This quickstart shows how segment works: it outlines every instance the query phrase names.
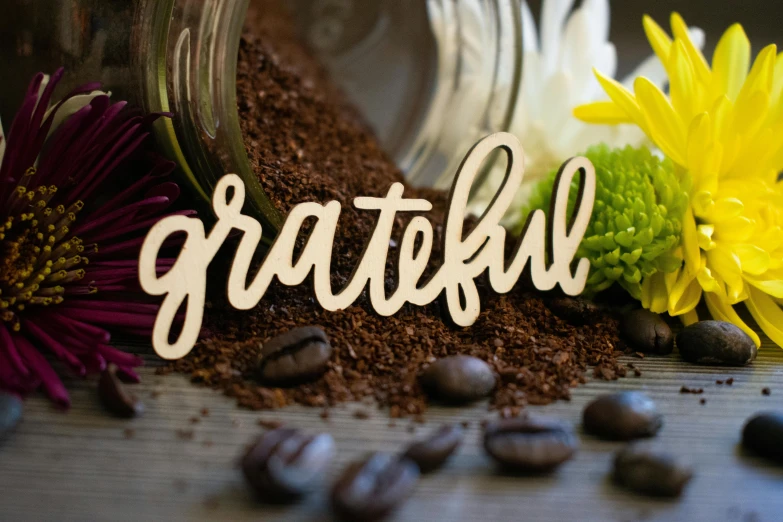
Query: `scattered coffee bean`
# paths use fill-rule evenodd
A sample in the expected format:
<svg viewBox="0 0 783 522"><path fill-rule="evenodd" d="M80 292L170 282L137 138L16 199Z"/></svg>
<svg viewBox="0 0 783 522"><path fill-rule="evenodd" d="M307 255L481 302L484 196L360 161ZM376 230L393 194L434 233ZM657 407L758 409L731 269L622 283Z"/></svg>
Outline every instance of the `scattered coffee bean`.
<svg viewBox="0 0 783 522"><path fill-rule="evenodd" d="M628 440L653 436L659 431L663 424L662 415L657 411L655 403L646 395L640 392L630 391L601 396L587 405L583 412L583 427L586 432L604 439L615 440Z"/></svg>
<svg viewBox="0 0 783 522"><path fill-rule="evenodd" d="M338 516L348 521L371 522L383 519L402 504L413 492L419 477L419 471L417 465L409 459L381 453L373 453L363 460L350 465L336 482L332 491L332 505Z"/></svg>
<svg viewBox="0 0 783 522"><path fill-rule="evenodd" d="M685 328L678 333L676 339L678 349L683 359L689 362L699 364L734 366L744 366L756 359L757 349L752 339L738 327L728 322L708 320L695 323Z"/></svg>
<svg viewBox="0 0 783 522"><path fill-rule="evenodd" d="M548 419L527 417L502 420L490 423L485 427L484 446L487 452L503 467L513 471L530 472L545 472L553 470L572 457L578 448L578 442L570 427L560 422Z"/></svg>
<svg viewBox="0 0 783 522"><path fill-rule="evenodd" d="M770 388L766 387L761 390L762 395L766 396L770 396L771 395L771 391Z"/></svg>
<svg viewBox="0 0 783 522"><path fill-rule="evenodd" d="M0 442L14 431L22 418L24 406L21 398L17 395L0 391Z"/></svg>
<svg viewBox="0 0 783 522"><path fill-rule="evenodd" d="M307 326L293 329L272 339L263 346L260 367L258 371L259 378L264 382L282 385L290 385L313 379L321 375L326 369L333 350L325 333L322 329L314 326Z"/></svg>
<svg viewBox="0 0 783 522"><path fill-rule="evenodd" d="M691 469L679 463L672 456L654 451L642 445L631 445L617 453L614 461L613 478L614 482L620 486L635 492L646 495L664 497L679 497L694 474Z"/></svg>
<svg viewBox="0 0 783 522"><path fill-rule="evenodd" d="M750 419L744 426L742 434L742 443L745 448L758 455L767 459L775 461L779 463L783 463L783 414L776 412L766 412L757 414Z"/></svg>
<svg viewBox="0 0 783 522"><path fill-rule="evenodd" d="M647 353L662 355L668 355L673 351L674 343L674 336L670 327L661 316L646 309L637 309L625 315L621 324L621 333L632 349Z"/></svg>
<svg viewBox="0 0 783 522"><path fill-rule="evenodd" d="M579 326L591 323L600 315L600 309L592 302L586 299L562 296L550 298L546 300L547 307L557 316L569 322L570 324Z"/></svg>
<svg viewBox="0 0 783 522"><path fill-rule="evenodd" d="M440 468L455 451L461 443L463 439L463 430L460 425L444 425L426 438L411 444L404 453L404 457L408 458L417 464L422 473L429 473Z"/></svg>
<svg viewBox="0 0 783 522"><path fill-rule="evenodd" d="M287 503L297 500L310 491L321 479L334 457L335 445L333 438L328 434L310 435L292 428L280 428L266 433L247 451L242 460L241 466L247 482L258 496L265 501L276 503Z"/></svg>
<svg viewBox="0 0 783 522"><path fill-rule="evenodd" d="M100 377L98 385L98 390L100 398L105 408L111 413L119 417L130 418L140 415L144 412L144 404L131 392L127 391L118 374L118 369L115 365L111 364L103 372Z"/></svg>
<svg viewBox="0 0 783 522"><path fill-rule="evenodd" d="M734 382L734 378L730 378L725 381L725 385L732 386Z"/></svg>
<svg viewBox="0 0 783 522"><path fill-rule="evenodd" d="M489 395L495 387L496 379L489 365L482 360L471 356L457 355L443 358L436 361L429 366L422 375L422 384L428 392L443 400L458 403L468 402L480 399Z"/></svg>

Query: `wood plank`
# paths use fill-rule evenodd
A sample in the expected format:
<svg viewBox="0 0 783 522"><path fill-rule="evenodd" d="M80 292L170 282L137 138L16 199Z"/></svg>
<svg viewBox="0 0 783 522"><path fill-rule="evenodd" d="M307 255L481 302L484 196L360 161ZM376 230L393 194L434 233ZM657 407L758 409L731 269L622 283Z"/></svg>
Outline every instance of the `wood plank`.
<svg viewBox="0 0 783 522"><path fill-rule="evenodd" d="M237 520L331 520L324 491L293 508L274 508L258 504L246 489L235 463L245 444L261 432L257 419L273 419L304 428L331 431L338 442L338 456L326 483L349 461L371 450L392 451L443 422L470 421L466 442L444 471L422 480L414 497L393 520L429 521L520 520L582 521L681 520L779 520L783 505L783 470L742 454L737 445L744 420L758 410L780 408L783 395L783 352L766 341L758 361L748 368L728 370L687 365L675 358L630 358L644 374L614 382L593 381L574 391L572 400L534 409L578 423L582 407L597 394L623 389L642 389L656 399L667 424L653 443L693 462L697 475L681 501L648 500L616 489L606 479L613 452L621 445L582 437L582 449L576 458L551 477L523 478L500 475L480 449L480 421L488 416L486 403L467 409L432 408L423 427L404 419L391 428L386 413L365 405L352 404L334 410L327 424L319 416L320 410L295 407L273 412L254 412L237 409L232 401L213 391L191 385L183 376L155 376L155 357L145 348L150 365L142 371L143 383L136 388L148 407L144 416L131 421L115 420L102 412L92 381L69 381L74 406L68 414L57 412L41 396L28 399L25 418L17 433L0 448L0 521L54 520L63 521L134 520ZM680 386L704 387L704 395L682 395ZM371 412L371 419L359 420L352 416L357 409ZM206 406L211 413L195 424L190 421ZM715 385L715 379L735 378L733 387ZM184 440L178 431L193 432L192 440ZM761 387L771 387L772 396L762 396ZM132 438L126 438L126 429L134 430Z"/></svg>

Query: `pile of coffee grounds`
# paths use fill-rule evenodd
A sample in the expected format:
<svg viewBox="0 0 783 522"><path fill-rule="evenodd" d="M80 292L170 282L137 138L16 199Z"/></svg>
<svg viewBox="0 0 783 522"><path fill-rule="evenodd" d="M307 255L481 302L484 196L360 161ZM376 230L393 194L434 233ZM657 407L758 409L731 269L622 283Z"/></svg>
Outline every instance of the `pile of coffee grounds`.
<svg viewBox="0 0 783 522"><path fill-rule="evenodd" d="M627 372L616 360L621 350L616 319L599 311L586 325L576 325L551 313L543 296L522 286L503 297L480 285L484 310L471 328L457 328L444 321L438 302L426 307L407 306L391 318L375 315L365 296L345 311L326 312L316 303L310 285L290 288L274 283L258 307L245 313L234 310L224 300L220 286L208 307L205 326L209 333L188 357L163 370L187 373L194 382L222 390L243 406L256 409L276 408L295 403L318 407L371 398L390 410L391 417L423 414L428 401L417 379L427 364L445 355L468 354L486 360L500 377L490 404L511 416L528 404L544 404L569 397L571 388L585 382L588 366L594 367L597 378L614 379ZM274 0L255 1L240 48L238 70L238 105L246 148L256 174L273 203L284 213L299 202L339 200L343 208L333 251L332 282L336 290L346 282L372 232L376 216L372 212L355 210L350 203L355 196L384 196L393 182L404 182L400 172L382 150L370 129L329 79L324 69L298 40L284 10ZM326 373L316 381L290 388L263 387L255 378L263 343L295 326L318 325L327 333L335 350ZM433 202L434 210L426 215L441 234L446 202L446 193L406 188L406 197L423 197ZM389 286L393 287L395 248L408 215L398 217L387 268ZM440 253L435 247L432 270Z"/></svg>

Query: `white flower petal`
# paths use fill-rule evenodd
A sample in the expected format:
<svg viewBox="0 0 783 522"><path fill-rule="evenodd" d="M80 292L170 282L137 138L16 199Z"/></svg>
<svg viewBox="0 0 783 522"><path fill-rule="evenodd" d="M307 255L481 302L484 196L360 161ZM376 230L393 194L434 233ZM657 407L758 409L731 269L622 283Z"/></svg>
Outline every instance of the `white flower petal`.
<svg viewBox="0 0 783 522"><path fill-rule="evenodd" d="M608 41L609 36L611 12L610 11L609 0L583 0L582 9L587 13L590 26L596 37L602 42Z"/></svg>
<svg viewBox="0 0 783 522"><path fill-rule="evenodd" d="M560 141L559 136L559 131L572 116L572 109L574 105L573 94L573 90L574 84L572 76L566 71L560 71L552 76L545 89L542 94L540 102L544 109L546 117L543 121L544 126L547 137L553 141Z"/></svg>
<svg viewBox="0 0 783 522"><path fill-rule="evenodd" d="M651 55L645 60L628 76L621 83L629 90L633 93L634 87L634 82L636 78L642 76L647 78L658 87L662 87L667 80L668 76L663 65L655 55Z"/></svg>
<svg viewBox="0 0 783 522"><path fill-rule="evenodd" d="M90 93L75 96L67 100L58 108L54 106L48 109L44 119L45 120L49 117L54 110L57 109L53 119L52 125L47 136L47 140L64 121L90 103L96 97L104 95L109 95L111 93L97 90Z"/></svg>
<svg viewBox="0 0 783 522"><path fill-rule="evenodd" d="M546 70L549 74L557 69L560 47L560 40L566 19L573 5L574 0L544 0L542 11L542 26L541 30L542 40L541 48Z"/></svg>
<svg viewBox="0 0 783 522"><path fill-rule="evenodd" d="M697 49L702 50L704 46L706 38L705 32L701 28L693 26L689 28L689 36L694 45Z"/></svg>
<svg viewBox="0 0 783 522"><path fill-rule="evenodd" d="M524 104L532 114L527 114L534 117L537 107L537 100L546 76L543 71L543 65L541 57L539 53L526 53L523 57L523 69L521 85L520 84L521 95L518 102Z"/></svg>
<svg viewBox="0 0 783 522"><path fill-rule="evenodd" d="M585 81L580 90L580 95L578 100L578 104L588 103L606 98L605 92L600 85L592 70L595 69L600 71L607 76L614 77L617 67L617 54L616 47L609 41L603 43L600 51L596 53L595 60L590 72L589 78Z"/></svg>
<svg viewBox="0 0 783 522"><path fill-rule="evenodd" d="M558 70L569 72L574 80L574 85L586 85L594 75L592 70L594 65L598 60L598 55L601 51L601 43L593 41L593 35L588 15L584 8L580 8L568 20L562 42Z"/></svg>

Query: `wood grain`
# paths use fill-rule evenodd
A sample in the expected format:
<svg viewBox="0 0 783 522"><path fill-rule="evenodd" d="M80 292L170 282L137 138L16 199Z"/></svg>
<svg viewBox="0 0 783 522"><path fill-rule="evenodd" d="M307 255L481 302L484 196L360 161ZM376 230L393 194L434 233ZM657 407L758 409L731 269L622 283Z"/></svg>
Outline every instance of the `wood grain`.
<svg viewBox="0 0 783 522"><path fill-rule="evenodd" d="M759 358L751 367L728 370L687 365L676 358L630 359L644 374L614 382L593 381L574 391L573 400L535 409L578 423L583 405L598 394L623 389L643 389L657 401L667 423L653 443L693 462L697 475L680 501L653 501L615 489L606 479L612 455L620 446L582 436L582 450L556 474L536 479L500 475L480 449L480 421L489 415L485 403L469 409L432 408L424 426L398 420L392 428L386 414L368 405L349 405L332 411L327 423L316 410L296 407L274 412L243 411L217 392L191 385L183 376L155 376L156 359L150 347L130 346L147 353L148 367L143 370L143 383L135 388L148 407L145 416L131 421L116 420L104 414L97 399L94 381L69 381L74 405L68 415L55 410L41 396L28 399L25 418L17 433L0 447L0 521L56 520L61 521L145 520L186 521L279 521L332 520L324 492L293 508L272 508L258 504L245 488L235 462L246 444L262 431L258 419L276 420L314 430L328 430L336 437L339 454L326 483L349 461L371 450L392 451L443 422L470 420L466 442L444 471L422 480L415 496L393 520L408 521L544 521L772 521L781 520L783 509L783 472L739 451L739 433L746 418L758 410L780 408L783 397L783 352L766 341ZM681 395L682 385L705 389L702 395ZM372 413L367 421L353 418L357 409ZM733 386L715 385L715 379L735 378ZM771 397L762 396L762 387L771 387ZM206 406L210 416L199 415Z"/></svg>

